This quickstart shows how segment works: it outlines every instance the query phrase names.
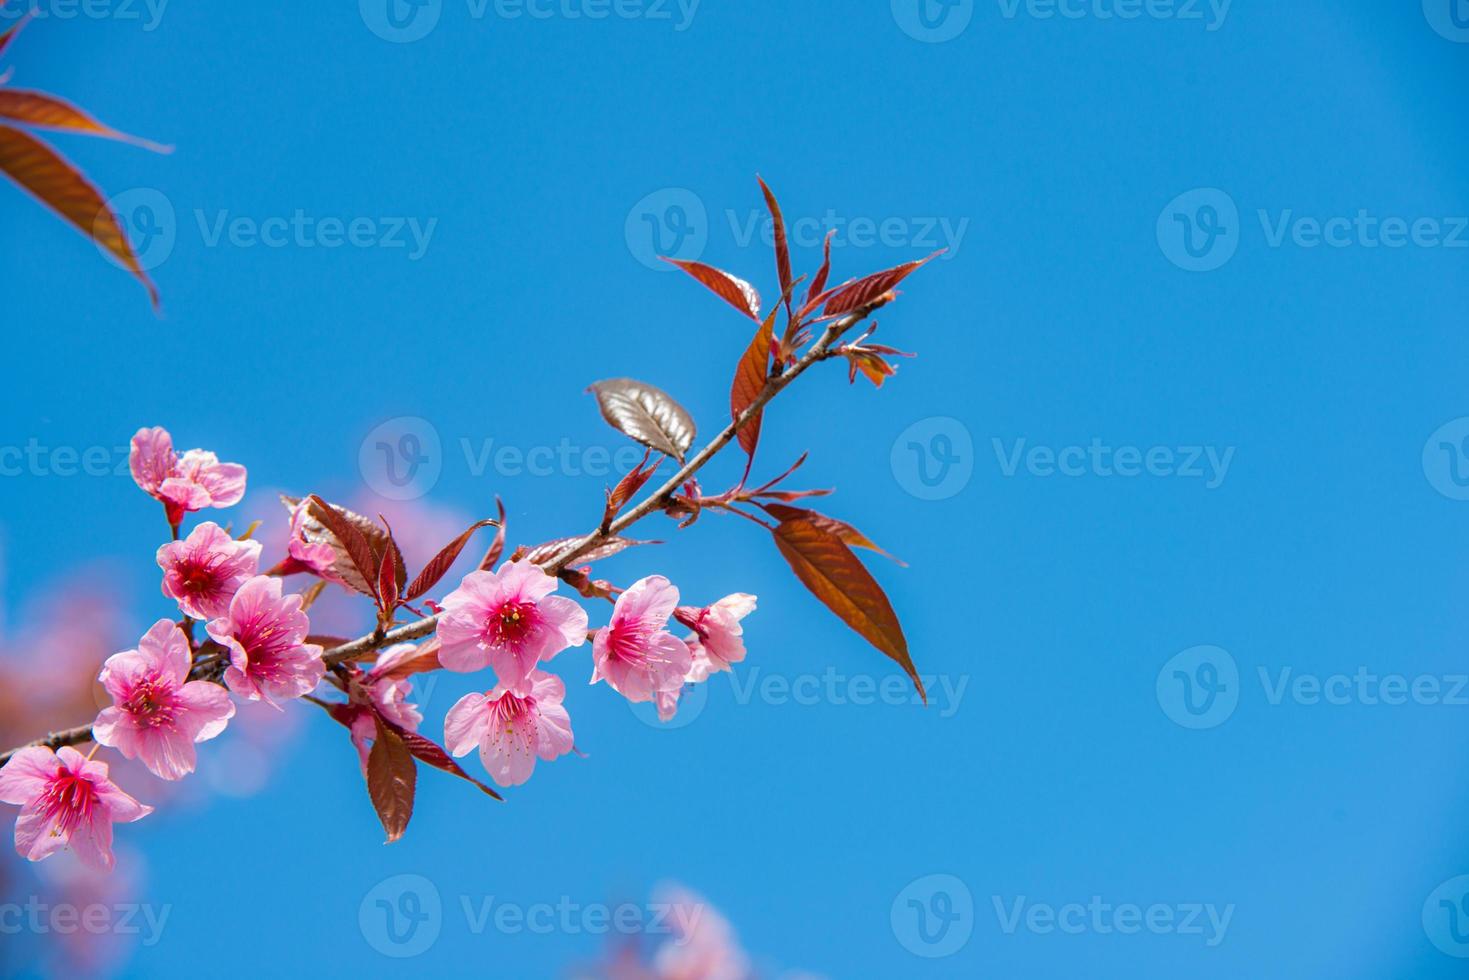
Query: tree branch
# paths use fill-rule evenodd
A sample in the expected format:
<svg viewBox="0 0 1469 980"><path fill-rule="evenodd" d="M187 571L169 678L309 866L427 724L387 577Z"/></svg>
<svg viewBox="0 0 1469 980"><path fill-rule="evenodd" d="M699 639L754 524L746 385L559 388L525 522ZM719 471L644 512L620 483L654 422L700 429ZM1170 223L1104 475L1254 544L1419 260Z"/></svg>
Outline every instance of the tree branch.
<svg viewBox="0 0 1469 980"><path fill-rule="evenodd" d="M548 574L556 575L579 557L666 505L671 496L735 438L739 431L761 412L770 401L815 363L828 359L832 345L845 333L886 302L885 297L829 324L820 337L788 370L768 378L763 389L747 408L656 490L605 528L600 527L569 546L543 567ZM350 662L387 646L424 637L434 632L439 618L437 614L384 632L379 631L325 651L323 658L328 667ZM87 743L92 737L90 724L53 732L43 738L0 754L1 767L23 747L41 746L53 749Z"/></svg>

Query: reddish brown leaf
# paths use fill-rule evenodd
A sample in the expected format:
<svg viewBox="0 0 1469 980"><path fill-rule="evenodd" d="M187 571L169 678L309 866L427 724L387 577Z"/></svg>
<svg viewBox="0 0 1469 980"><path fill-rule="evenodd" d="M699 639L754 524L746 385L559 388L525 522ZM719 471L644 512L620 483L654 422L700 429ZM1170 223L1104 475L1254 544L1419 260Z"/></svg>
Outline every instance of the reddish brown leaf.
<svg viewBox="0 0 1469 980"><path fill-rule="evenodd" d="M926 695L908 651L907 642L898 619L885 593L839 535L804 517L797 517L782 522L773 532L777 546L803 584L824 604L856 632L903 668L926 703Z"/></svg>
<svg viewBox="0 0 1469 980"><path fill-rule="evenodd" d="M392 553L399 583L407 581L407 573L397 549L390 547L388 532L368 518L338 505L329 505L331 509L358 532L367 543L371 554L370 573L365 575L360 572L345 543L318 517L319 507L314 503L308 506L303 529L303 536L308 543L326 543L332 547L337 556L329 575L339 580L350 589L375 598L378 569L383 553ZM283 494L280 498L287 510L293 510L301 500Z"/></svg>
<svg viewBox="0 0 1469 980"><path fill-rule="evenodd" d="M413 812L416 778L416 767L413 756L403 738L379 716L375 715L376 735L368 758L367 779L370 798L387 835L386 843L392 843L401 838L407 827Z"/></svg>
<svg viewBox="0 0 1469 980"><path fill-rule="evenodd" d="M825 291L831 269L831 242L837 231L833 229L827 232L824 244L824 257L823 262L808 288L805 310L814 309L813 300Z"/></svg>
<svg viewBox="0 0 1469 980"><path fill-rule="evenodd" d="M679 267L739 311L758 323L760 319L761 300L758 292L753 285L728 273L703 263L666 258L662 259Z"/></svg>
<svg viewBox="0 0 1469 980"><path fill-rule="evenodd" d="M405 598L409 601L413 601L424 594L442 579L452 566L475 533L483 527L494 525L495 521L486 519L476 523L447 545L431 560L414 580L405 593Z"/></svg>
<svg viewBox="0 0 1469 980"><path fill-rule="evenodd" d="M662 542L637 540L613 536L576 558L576 562L589 564L614 555L631 547L656 544ZM525 551L521 558L537 564L542 564L551 560L571 545L579 542L584 539L580 537L566 537L552 540Z"/></svg>
<svg viewBox="0 0 1469 980"><path fill-rule="evenodd" d="M741 416L755 401L764 389L769 377L771 349L775 314L774 309L757 332L738 364L731 390L731 420L738 421ZM752 463L759 440L764 410L753 415L737 433L739 443Z"/></svg>
<svg viewBox="0 0 1469 980"><path fill-rule="evenodd" d="M393 555L389 552L385 552L381 558L377 579L377 593L380 605L387 613L396 608L400 597L398 580L393 563Z"/></svg>
<svg viewBox="0 0 1469 980"><path fill-rule="evenodd" d="M652 466L648 465L652 450L648 450L643 458L631 471L624 475L615 487L607 491L607 500L603 518L603 528L607 527L621 510L646 484L656 472L666 457L661 456Z"/></svg>
<svg viewBox="0 0 1469 980"><path fill-rule="evenodd" d="M117 218L99 191L70 163L43 142L20 130L0 124L0 171L118 259L145 287L155 308L159 302L157 289L141 266Z"/></svg>
<svg viewBox="0 0 1469 980"><path fill-rule="evenodd" d="M497 533L490 547L481 560L478 567L482 570L491 570L502 554L506 544L506 512L502 502L497 494L496 505L498 514Z"/></svg>
<svg viewBox="0 0 1469 980"><path fill-rule="evenodd" d="M822 317L831 317L844 315L874 302L893 289L916 270L945 252L944 248L922 259L911 262L858 279L851 280L810 300L802 314L809 312L822 302L827 303Z"/></svg>
<svg viewBox="0 0 1469 980"><path fill-rule="evenodd" d="M44 92L8 88L0 90L0 116L32 126L100 137L128 143L161 153L171 153L172 148L118 131L100 122L72 104Z"/></svg>
<svg viewBox="0 0 1469 980"><path fill-rule="evenodd" d="M789 308L789 293L792 287L793 277L789 246L784 218L778 203L772 191L762 178L757 177L772 217L778 273L780 287L785 295L785 302ZM759 315L759 302L754 305L757 319Z"/></svg>
<svg viewBox="0 0 1469 980"><path fill-rule="evenodd" d="M428 738L403 728L378 715L376 719L380 730L386 728L392 736L400 740L412 756L436 768L454 775L469 782L494 799L503 801L503 797L492 788L471 776L458 765L443 748Z"/></svg>
<svg viewBox="0 0 1469 980"><path fill-rule="evenodd" d="M417 674L433 672L442 668L438 655L440 644L437 638L431 638L420 645L412 655L400 661L390 670L374 676L387 680L402 680Z"/></svg>
<svg viewBox="0 0 1469 980"><path fill-rule="evenodd" d="M907 563L902 561L874 543L862 532L846 522L833 518L810 509L793 507L782 503L763 503L759 505L773 517L782 522L795 519L804 519L834 534L850 546L868 549L886 557L903 567L907 567Z"/></svg>
<svg viewBox="0 0 1469 980"><path fill-rule="evenodd" d="M379 572L380 559L390 554L385 539L383 549L375 554L358 523L348 519L342 509L327 502L313 493L309 498L308 518L316 519L329 534L333 542L341 547L357 574L357 578L343 577L352 586L367 595L378 598L380 593ZM311 539L311 529L307 521L306 537Z"/></svg>
<svg viewBox="0 0 1469 980"><path fill-rule="evenodd" d="M0 53L3 53L7 47L13 40L20 31L32 18L34 12L28 12L25 16L13 26L4 32L0 32Z"/></svg>
<svg viewBox="0 0 1469 980"><path fill-rule="evenodd" d="M309 644L318 645L328 650L338 647L350 642L347 638L333 635L317 634L312 634L307 636L305 642Z"/></svg>

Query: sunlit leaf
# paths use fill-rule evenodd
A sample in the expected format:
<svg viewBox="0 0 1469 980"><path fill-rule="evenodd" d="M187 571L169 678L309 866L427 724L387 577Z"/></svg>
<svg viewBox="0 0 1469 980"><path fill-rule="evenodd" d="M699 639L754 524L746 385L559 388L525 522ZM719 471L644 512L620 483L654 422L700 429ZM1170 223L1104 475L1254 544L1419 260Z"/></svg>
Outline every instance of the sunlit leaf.
<svg viewBox="0 0 1469 980"><path fill-rule="evenodd" d="M402 837L412 816L416 782L416 766L413 755L402 737L384 723L382 718L375 716L376 734L367 763L367 778L369 795L387 836L386 844L394 842Z"/></svg>
<svg viewBox="0 0 1469 980"><path fill-rule="evenodd" d="M681 462L694 441L696 429L693 419L681 405L665 392L651 385L631 379L623 378L596 382L588 390L595 394L603 417L615 428L642 444L654 450L676 458Z"/></svg>
<svg viewBox="0 0 1469 980"><path fill-rule="evenodd" d="M484 527L494 525L495 521L486 519L476 523L447 545L431 560L414 580L405 593L405 598L411 602L424 594L442 579L452 566L476 531Z"/></svg>
<svg viewBox="0 0 1469 980"><path fill-rule="evenodd" d="M6 88L0 90L0 117L33 126L121 141L161 153L171 153L172 148L118 131L100 122L72 104L44 92Z"/></svg>
<svg viewBox="0 0 1469 980"><path fill-rule="evenodd" d="M0 171L118 259L145 287L154 306L160 302L157 289L141 266L117 218L99 191L71 164L50 147L26 132L0 124Z"/></svg>
<svg viewBox="0 0 1469 980"><path fill-rule="evenodd" d="M758 292L753 285L726 272L700 262L664 258L664 260L679 267L743 314L758 322L760 321L761 300Z"/></svg>
<svg viewBox="0 0 1469 980"><path fill-rule="evenodd" d="M824 604L855 631L905 670L926 702L926 695L908 651L907 642L896 614L884 592L840 536L805 517L796 517L782 522L773 532L777 546L803 584Z"/></svg>
<svg viewBox="0 0 1469 980"><path fill-rule="evenodd" d="M825 301L824 317L841 316L873 303L893 289L916 270L944 253L944 248L922 259L900 265L874 274L849 281L810 300L803 311L803 315Z"/></svg>
<svg viewBox="0 0 1469 980"><path fill-rule="evenodd" d="M873 542L862 532L853 526L843 521L809 509L790 506L782 503L763 503L759 506L780 522L795 519L804 519L833 533L850 546L864 548L884 556L905 568L908 564L897 558ZM820 492L805 491L805 495L819 495Z"/></svg>
<svg viewBox="0 0 1469 980"><path fill-rule="evenodd" d="M734 377L731 392L731 419L737 421L756 400L768 383L775 311L773 310L754 336L738 365ZM759 441L764 410L753 415L737 433L739 444L752 462Z"/></svg>
<svg viewBox="0 0 1469 980"><path fill-rule="evenodd" d="M780 289L787 295L785 302L789 304L789 295L793 279L789 245L785 222L779 205L772 191L762 177L758 179L772 218ZM759 304L757 299L754 310L758 319Z"/></svg>

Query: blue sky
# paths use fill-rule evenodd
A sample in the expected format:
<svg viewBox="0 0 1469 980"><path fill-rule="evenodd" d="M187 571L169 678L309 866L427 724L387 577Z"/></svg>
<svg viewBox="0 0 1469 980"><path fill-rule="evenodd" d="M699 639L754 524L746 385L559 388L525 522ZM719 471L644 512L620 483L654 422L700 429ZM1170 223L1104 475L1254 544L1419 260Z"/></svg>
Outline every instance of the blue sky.
<svg viewBox="0 0 1469 980"><path fill-rule="evenodd" d="M808 483L839 488L829 505L911 564L874 563L936 695L926 709L880 693L891 666L804 595L758 528L714 517L600 569L623 582L659 571L697 599L758 592L745 669L713 683L696 718L668 731L645 724L568 653L559 662L583 758L547 764L503 807L428 773L408 838L385 849L341 731L313 714L263 792L124 829L149 867L142 900L173 909L163 937L128 963L139 976L183 976L221 953L239 975L392 970L358 917L382 882L416 874L441 897L440 932L412 968L489 964L507 976L552 976L601 947L587 929L477 929L466 908L644 901L657 881L682 880L720 906L763 967L852 976L1454 976L1460 968L1469 783L1450 762L1469 744L1460 539L1469 525L1463 271L1469 248L1462 117L1469 11L1429 3L966 2L919 11L915 1L437 3L387 20L382 3L203 5L100 2L89 15L48 0L14 51L15 81L72 97L114 125L178 147L166 158L125 146L58 139L127 212L163 295L164 316L92 246L6 186L0 244L12 258L3 447L112 451L145 424L249 465L254 492L235 519L279 518L269 488L369 501L384 488L369 433L424 435L435 473L421 501L452 519L484 516L504 497L516 540L534 542L590 527L618 442L582 390L597 378L633 375L670 390L713 432L749 325L688 281L649 267L654 239L773 287L754 174L766 177L799 227L797 270L815 269L821 229L837 226L836 276L856 275L949 247L881 317L880 339L919 354L879 393L832 368L801 383L772 409L757 471L772 474L809 448ZM156 593L157 514L124 477L76 475L50 456L8 468L0 485L5 614L12 619L77 566L101 559L135 617L118 650L169 609ZM428 696L429 732L472 680L453 677ZM711 468L710 486L739 476L733 458Z"/></svg>

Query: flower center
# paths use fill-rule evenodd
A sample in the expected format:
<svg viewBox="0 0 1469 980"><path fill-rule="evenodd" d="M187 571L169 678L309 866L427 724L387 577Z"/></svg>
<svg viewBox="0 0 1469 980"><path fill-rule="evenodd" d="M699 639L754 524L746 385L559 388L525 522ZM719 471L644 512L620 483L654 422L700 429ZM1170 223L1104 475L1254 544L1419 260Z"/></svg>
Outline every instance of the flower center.
<svg viewBox="0 0 1469 980"><path fill-rule="evenodd" d="M69 836L74 829L90 819L98 798L93 784L89 780L63 770L51 780L40 801L41 811L56 824L53 833Z"/></svg>
<svg viewBox="0 0 1469 980"><path fill-rule="evenodd" d="M519 646L535 627L537 622L537 611L535 603L506 601L488 619L486 625L487 638L495 645L513 647Z"/></svg>
<svg viewBox="0 0 1469 980"><path fill-rule="evenodd" d="M155 680L150 679L138 683L121 707L144 727L153 728L165 726L172 723L174 714L171 691L157 684Z"/></svg>

